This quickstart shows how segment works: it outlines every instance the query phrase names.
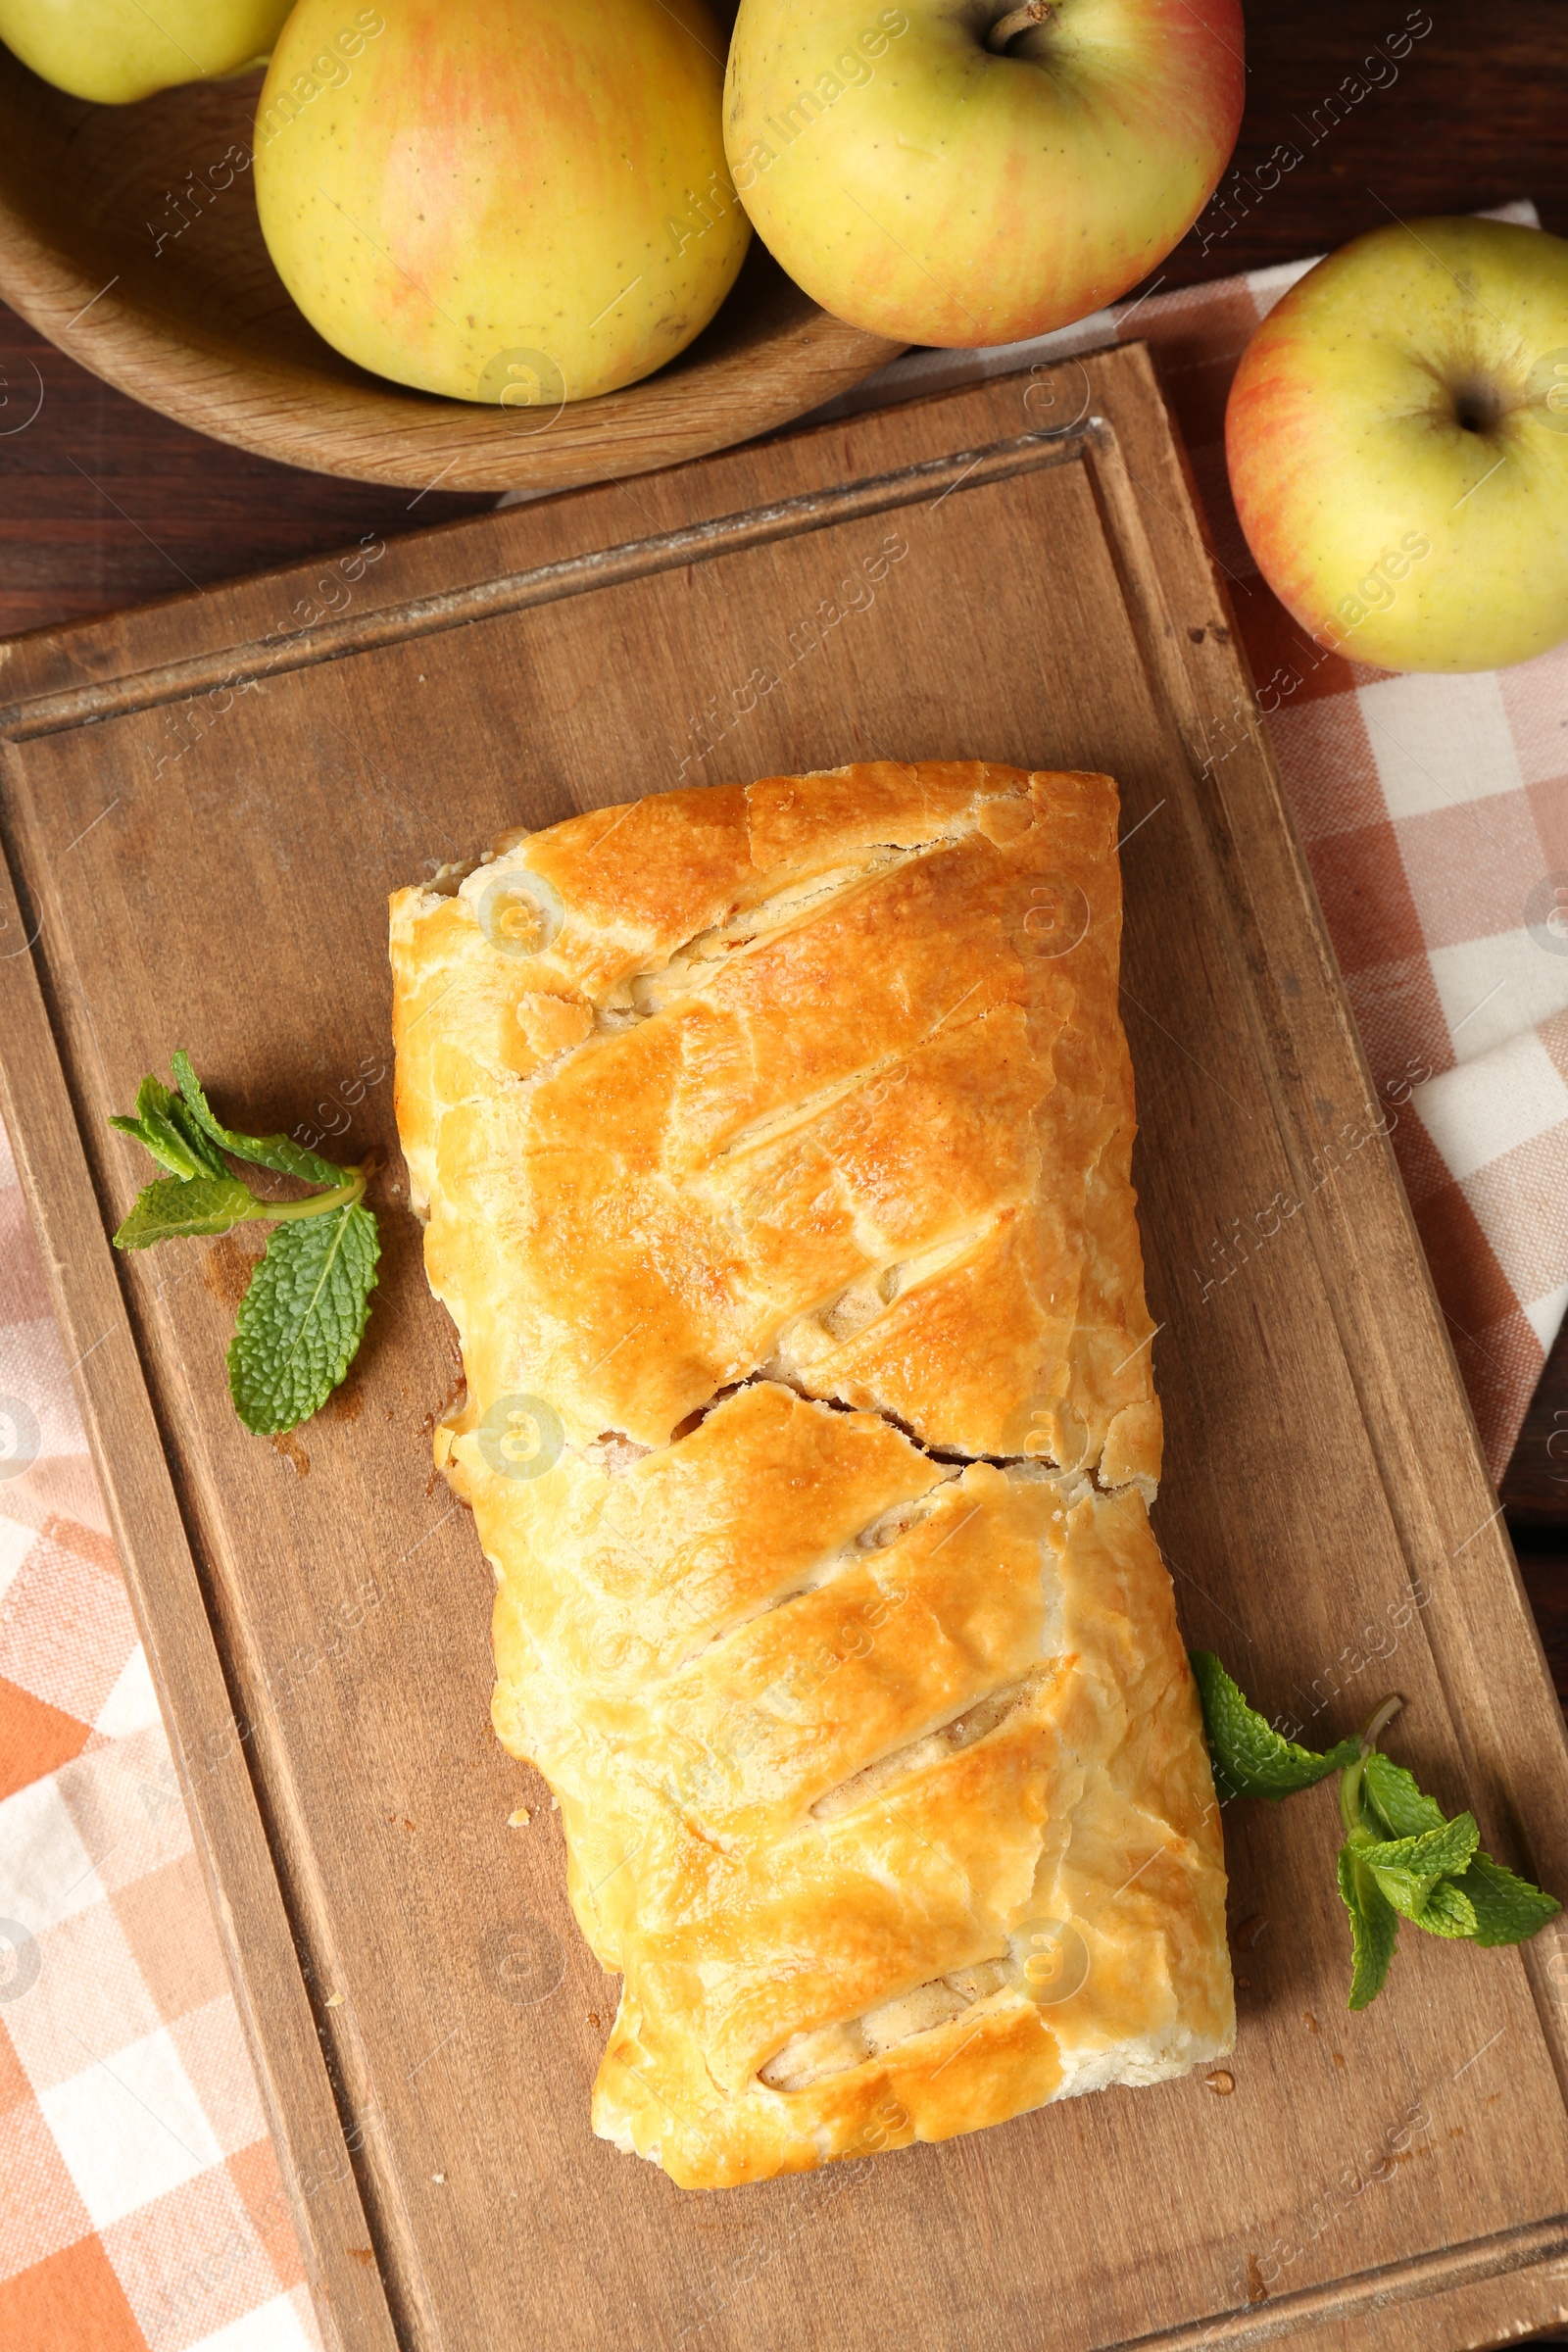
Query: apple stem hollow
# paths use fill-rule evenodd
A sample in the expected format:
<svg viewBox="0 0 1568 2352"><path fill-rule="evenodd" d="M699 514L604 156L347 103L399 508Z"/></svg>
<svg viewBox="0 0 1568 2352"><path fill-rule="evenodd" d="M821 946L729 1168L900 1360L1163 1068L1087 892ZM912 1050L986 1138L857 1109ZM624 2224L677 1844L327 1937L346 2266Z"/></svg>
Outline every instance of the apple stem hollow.
<svg viewBox="0 0 1568 2352"><path fill-rule="evenodd" d="M1024 0L1024 4L1010 10L992 25L986 37L986 45L994 53L1002 53L1017 35L1042 24L1054 17L1054 11L1049 0Z"/></svg>

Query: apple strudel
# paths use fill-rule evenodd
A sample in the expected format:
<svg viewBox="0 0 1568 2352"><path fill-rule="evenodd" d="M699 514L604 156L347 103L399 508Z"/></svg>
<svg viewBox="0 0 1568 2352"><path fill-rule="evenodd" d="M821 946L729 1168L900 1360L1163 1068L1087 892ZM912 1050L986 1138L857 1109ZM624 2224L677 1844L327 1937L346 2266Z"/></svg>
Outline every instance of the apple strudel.
<svg viewBox="0 0 1568 2352"><path fill-rule="evenodd" d="M1159 1476L1160 1429L1130 1166L1134 1088L1117 1007L1120 921L1116 789L1107 777L966 763L878 764L662 795L506 839L485 861L392 900L397 1112L432 1287L458 1325L467 1389L435 1447L495 1569L496 1731L548 1777L563 1809L575 1916L624 1991L593 2094L594 2129L693 2187L719 2186L984 2126L1092 2087L1155 2082L1224 2052L1234 2035L1221 1842L1199 1709L1148 1509Z"/></svg>

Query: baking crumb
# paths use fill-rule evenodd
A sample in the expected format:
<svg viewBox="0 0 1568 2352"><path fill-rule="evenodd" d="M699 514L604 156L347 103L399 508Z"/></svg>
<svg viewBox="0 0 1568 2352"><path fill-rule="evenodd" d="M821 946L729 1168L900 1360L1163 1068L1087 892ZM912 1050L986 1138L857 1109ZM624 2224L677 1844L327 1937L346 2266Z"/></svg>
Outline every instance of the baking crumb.
<svg viewBox="0 0 1568 2352"><path fill-rule="evenodd" d="M445 2184L446 2177L444 2173L438 2172L431 2176L433 2182L440 2184Z"/></svg>
<svg viewBox="0 0 1568 2352"><path fill-rule="evenodd" d="M327 1997L323 2005L328 2009L340 2007L343 2003L344 1995L340 1992L335 1992Z"/></svg>
<svg viewBox="0 0 1568 2352"><path fill-rule="evenodd" d="M518 1828L529 1825L532 1817L531 1809L525 1805L519 1805L508 1816L508 1827Z"/></svg>

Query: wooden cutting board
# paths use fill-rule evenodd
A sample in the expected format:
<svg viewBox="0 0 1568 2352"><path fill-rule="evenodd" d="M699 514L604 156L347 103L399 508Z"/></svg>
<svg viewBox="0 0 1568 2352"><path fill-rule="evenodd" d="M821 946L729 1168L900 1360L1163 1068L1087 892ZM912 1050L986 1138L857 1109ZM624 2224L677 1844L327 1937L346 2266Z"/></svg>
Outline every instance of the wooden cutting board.
<svg viewBox="0 0 1568 2352"><path fill-rule="evenodd" d="M426 1293L392 1129L385 895L498 832L662 789L881 756L1109 767L1124 790L1125 1010L1139 1085L1142 1217L1170 1446L1157 1519L1189 1640L1219 1648L1261 1701L1326 1743L1395 1687L1409 1700L1393 1744L1451 1811L1471 1800L1493 1851L1568 1892L1568 1766L1561 1726L1385 1137L1397 1106L1363 1064L1149 359L1137 348L915 404L2 649L4 846L15 895L0 906L0 1054L11 1122L328 2335L347 2347L701 2346L703 2352L993 2352L1120 2345L1461 2346L1547 2324L1568 2297L1568 1931L1490 1954L1405 1933L1389 1993L1351 2019L1332 1792L1226 1812L1242 2024L1224 2074L1084 2098L974 2136L716 2195L691 2195L589 2135L588 2091L616 1999L572 1927L549 1793L489 1736L488 1574L466 1516L428 1476L430 1427L457 1375L451 1329ZM381 1151L384 1261L368 1340L349 1385L324 1414L275 1448L242 1431L221 1378L241 1250L232 1238L116 1259L105 1241L147 1170L104 1122L181 1043L232 1115Z"/></svg>

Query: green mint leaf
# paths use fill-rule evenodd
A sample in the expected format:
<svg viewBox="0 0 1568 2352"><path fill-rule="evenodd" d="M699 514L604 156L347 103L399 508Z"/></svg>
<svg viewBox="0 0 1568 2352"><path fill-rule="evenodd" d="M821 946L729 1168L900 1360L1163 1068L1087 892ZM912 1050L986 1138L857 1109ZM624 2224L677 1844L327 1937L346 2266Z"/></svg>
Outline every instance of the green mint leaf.
<svg viewBox="0 0 1568 2352"><path fill-rule="evenodd" d="M259 1139L225 1128L215 1118L185 1051L177 1050L171 1058L185 1106L193 1119L211 1140L238 1158L308 1182L335 1186L343 1181L348 1171L278 1134Z"/></svg>
<svg viewBox="0 0 1568 2352"><path fill-rule="evenodd" d="M1200 1695L1219 1797L1253 1796L1276 1800L1312 1785L1355 1760L1359 1745L1354 1738L1344 1740L1320 1755L1281 1737L1251 1705L1212 1652L1193 1651L1190 1659Z"/></svg>
<svg viewBox="0 0 1568 2352"><path fill-rule="evenodd" d="M228 1175L219 1178L205 1175L189 1179L165 1178L145 1187L112 1240L119 1249L142 1249L170 1239L220 1234L263 1209L242 1180Z"/></svg>
<svg viewBox="0 0 1568 2352"><path fill-rule="evenodd" d="M1479 1836L1473 1817L1466 1813L1438 1829L1410 1838L1379 1841L1365 1829L1353 1833L1349 1841L1360 1863L1369 1871L1387 1899L1400 1915L1436 1933L1469 1933L1441 1924L1454 1916L1454 1906L1440 1906L1435 1918L1427 1917L1439 1882L1463 1872L1475 1850Z"/></svg>
<svg viewBox="0 0 1568 2352"><path fill-rule="evenodd" d="M186 1141L168 1117L169 1093L155 1077L145 1077L138 1090L134 1123L141 1140L157 1160L174 1176L191 1177L214 1172L192 1152ZM226 1167L217 1172L227 1174Z"/></svg>
<svg viewBox="0 0 1568 2352"><path fill-rule="evenodd" d="M1559 1901L1475 1849L1463 1871L1452 1867L1435 1888L1415 1923L1439 1934L1464 1935L1486 1948L1525 1941L1562 1910ZM1408 1771L1376 1752L1366 1760L1361 1787L1371 1799L1371 1809L1395 1838L1411 1838L1446 1826L1440 1807L1422 1792ZM1469 1912L1467 1926L1443 1926L1433 1915L1436 1906L1446 1919L1460 1920Z"/></svg>
<svg viewBox="0 0 1568 2352"><path fill-rule="evenodd" d="M1525 1941L1557 1915L1563 1906L1553 1897L1478 1851L1456 1885L1472 1905L1475 1916L1474 1940L1481 1946L1497 1946Z"/></svg>
<svg viewBox="0 0 1568 2352"><path fill-rule="evenodd" d="M1435 1881L1439 1876L1460 1875L1476 1851L1480 1836L1473 1816L1467 1811L1437 1828L1399 1839L1374 1841L1364 1849L1371 1867L1407 1873L1413 1877Z"/></svg>
<svg viewBox="0 0 1568 2352"><path fill-rule="evenodd" d="M1383 1988L1397 1941L1397 1917L1355 1849L1348 1844L1341 1849L1338 1859L1339 1889L1350 1919L1352 1938L1352 1981L1348 2006L1352 2012L1365 2009Z"/></svg>
<svg viewBox="0 0 1568 2352"><path fill-rule="evenodd" d="M1472 1939L1477 1926L1477 1913L1460 1882L1445 1876L1433 1885L1419 1910L1411 1914L1415 1925L1430 1933L1452 1939Z"/></svg>
<svg viewBox="0 0 1568 2352"><path fill-rule="evenodd" d="M111 1113L108 1124L141 1144L170 1174L177 1178L190 1178L198 1172L198 1163L181 1139L171 1130L168 1142L155 1127L141 1117Z"/></svg>
<svg viewBox="0 0 1568 2352"><path fill-rule="evenodd" d="M1390 1839L1415 1837L1446 1826L1446 1817L1436 1802L1421 1791L1411 1773L1377 1750L1366 1758L1361 1785L1363 1792L1371 1797L1373 1809Z"/></svg>
<svg viewBox="0 0 1568 2352"><path fill-rule="evenodd" d="M193 1176L210 1174L225 1178L229 1172L220 1155L205 1139L194 1148L188 1133L174 1118L173 1107L178 1099L153 1075L143 1078L136 1097L135 1121L145 1145L173 1174Z"/></svg>
<svg viewBox="0 0 1568 2352"><path fill-rule="evenodd" d="M1358 1849L1358 1856L1389 1902L1403 1917L1435 1934L1468 1936L1475 1926L1475 1912L1467 1897L1455 1891L1455 1881L1445 1877L1435 1879L1399 1869L1379 1867L1376 1848ZM1444 1889L1453 1892L1452 1901Z"/></svg>
<svg viewBox="0 0 1568 2352"><path fill-rule="evenodd" d="M1436 1881L1418 1879L1408 1872L1377 1870L1363 1850L1359 1855L1360 1862L1385 1898L1400 1916L1418 1923Z"/></svg>
<svg viewBox="0 0 1568 2352"><path fill-rule="evenodd" d="M221 1159L210 1160L205 1150L197 1152L169 1116L171 1095L154 1076L144 1077L137 1092L135 1115L128 1117L118 1113L110 1117L110 1125L137 1140L172 1176L187 1179L206 1174L227 1175Z"/></svg>
<svg viewBox="0 0 1568 2352"><path fill-rule="evenodd" d="M357 1203L275 1228L240 1307L228 1358L230 1391L240 1419L256 1434L279 1434L314 1414L343 1378L355 1354L366 1324L379 1251L375 1217Z"/></svg>
<svg viewBox="0 0 1568 2352"><path fill-rule="evenodd" d="M228 1173L222 1152L217 1143L209 1137L180 1095L176 1093L170 1096L166 1114L170 1124L194 1155L215 1175L222 1176Z"/></svg>

